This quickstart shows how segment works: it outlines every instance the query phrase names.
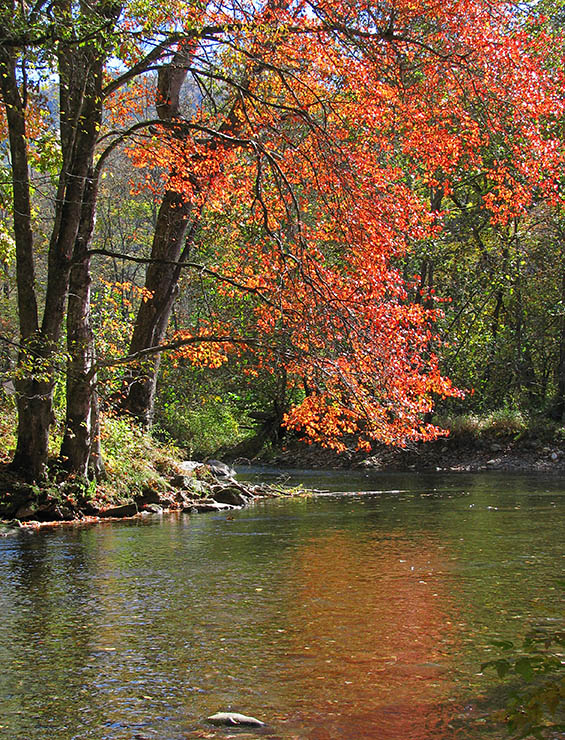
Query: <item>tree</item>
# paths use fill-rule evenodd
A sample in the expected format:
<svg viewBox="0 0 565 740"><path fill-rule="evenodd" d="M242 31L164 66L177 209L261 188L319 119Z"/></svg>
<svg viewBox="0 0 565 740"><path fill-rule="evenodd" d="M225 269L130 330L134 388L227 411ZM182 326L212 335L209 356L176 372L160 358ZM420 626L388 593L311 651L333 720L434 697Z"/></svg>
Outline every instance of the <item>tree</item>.
<svg viewBox="0 0 565 740"><path fill-rule="evenodd" d="M18 442L13 464L15 468L30 472L33 477L41 477L45 472L54 383L54 363L57 357L65 313L72 257L81 217L83 199L97 139L102 113L102 94L104 67L110 51L108 39L121 11L119 3L102 1L80 7L78 17L69 3L62 2L51 5L41 2L28 11L25 5L6 3L0 15L4 33L0 43L0 83L8 127L12 170L19 316L21 344L18 383ZM40 324L35 274L28 136L30 109L27 48L37 53L37 65L55 63L59 74L59 111L62 164L57 186L55 211L49 245L47 282L43 316ZM53 41L53 48L47 48L46 40Z"/></svg>
<svg viewBox="0 0 565 740"><path fill-rule="evenodd" d="M487 206L501 223L533 198L533 192L549 192L561 162L552 126L563 106L552 78L541 62L545 37L524 34L511 4L500 2L387 3L271 2L256 6L192 3L62 2L12 5L1 9L0 84L10 139L21 346L18 373L19 433L14 466L39 478L45 470L55 371L60 362L63 327L67 317L67 417L63 453L69 470L85 477L96 436L96 373L105 358L96 362L89 320L91 257L110 250L92 248L99 178L114 152L127 145L150 186L163 194L146 288L129 355L120 362L152 358L146 383L132 376L131 389L144 387L141 403L127 399L136 414L150 421L159 353L167 347L182 348L197 361L245 346L260 351L259 363L284 360L284 371L301 379L306 393L301 404L287 415L286 424L339 449L343 433L356 432L365 446L374 438L396 443L433 437L440 431L421 419L432 407L433 395L456 393L442 374L432 348L434 309L409 301L407 287L393 261L418 241L438 233L438 215L430 214L424 188L447 188L450 174L463 168L488 180ZM48 124L58 130L62 162L57 182L48 252L45 300L41 321L34 275L30 127L37 114L33 93L43 77L57 80L60 107ZM214 278L227 305L244 295L255 326L246 336L238 335L238 324L211 313L168 342L163 342L182 267ZM199 262L193 248L218 212L242 215L229 225L231 243L219 249L207 245L208 263ZM183 81L189 76L200 92L195 106L183 106ZM489 162L482 154L485 139L499 142L504 154ZM155 114L142 104L152 85Z"/></svg>
<svg viewBox="0 0 565 740"><path fill-rule="evenodd" d="M435 358L427 351L434 317L432 291L425 305L410 306L399 274L388 266L390 259L404 254L414 242L435 237L441 224L441 203L460 179L483 180L486 217L501 225L525 210L537 193L548 193L559 171L561 153L549 130L561 107L553 77L544 66L543 52L548 39L541 31L535 42L510 5L472 3L433 6L379 3L366 14L350 5L346 23L338 3L315 5L315 16L296 34L300 21L291 6L273 8L280 20L292 17L292 25L279 24L276 50L270 33L258 33L254 23L251 54L248 36L239 37L228 63L222 56L220 70L193 51L186 71L203 89L202 105L180 107L178 94L170 109L177 133L137 148L138 162L172 161L164 171L167 183L162 208L173 213L167 206L175 189L185 209L191 208L190 239L182 256L178 245L168 254L154 248L145 286L154 296L141 305L134 336L138 341L145 326L145 351L162 342L181 266L215 275L224 295L247 294L257 300L254 317L262 335L246 329L247 344L270 343L260 362L274 365L280 350L277 336L285 335L286 368L303 379L307 398L286 420L315 438L338 445L343 431L368 428L376 438L400 442L420 435L418 419L430 409L430 391L453 392L439 376ZM196 247L208 216L223 210L246 220L244 228L232 225L232 248L223 245L211 263L200 257ZM129 375L124 407L144 422L151 422L157 362ZM208 329L182 335L190 342L225 334L227 315L209 317ZM434 194L430 215L423 203L430 188ZM153 277L167 273L166 291ZM299 74L292 64L300 58ZM178 163L184 160L184 180ZM143 349L137 341L131 352Z"/></svg>

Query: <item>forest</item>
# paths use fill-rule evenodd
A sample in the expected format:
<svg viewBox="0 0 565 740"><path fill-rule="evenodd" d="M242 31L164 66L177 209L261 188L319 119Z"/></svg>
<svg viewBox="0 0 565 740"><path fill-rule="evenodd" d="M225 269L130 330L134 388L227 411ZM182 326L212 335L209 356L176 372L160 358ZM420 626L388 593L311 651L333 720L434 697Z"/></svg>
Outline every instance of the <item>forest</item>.
<svg viewBox="0 0 565 740"><path fill-rule="evenodd" d="M476 0L324 0L211 1L39 0L31 5L4 1L0 10L1 169L0 204L0 356L3 463L28 481L44 482L53 472L92 484L104 477L105 448L144 430L197 456L232 447L251 459L263 447L297 437L341 453L352 449L369 454L378 444L401 446L433 440L462 419L499 419L518 434L532 419L561 433L565 416L565 274L563 188L563 3L553 0L519 3Z"/></svg>
<svg viewBox="0 0 565 740"><path fill-rule="evenodd" d="M1 733L11 738L221 738L208 725L261 727L262 737L394 740L500 739L504 722L517 738L563 738L563 619L559 607L565 448L565 1L550 0L1 0L0 7L0 641ZM484 447L485 460L515 443L545 459L534 477L473 476L464 464L440 467L432 456L424 472L406 457L397 478L367 464L384 450L463 456L460 440ZM324 487L319 496L253 475L253 463L284 461ZM248 466L236 481L235 460Z"/></svg>

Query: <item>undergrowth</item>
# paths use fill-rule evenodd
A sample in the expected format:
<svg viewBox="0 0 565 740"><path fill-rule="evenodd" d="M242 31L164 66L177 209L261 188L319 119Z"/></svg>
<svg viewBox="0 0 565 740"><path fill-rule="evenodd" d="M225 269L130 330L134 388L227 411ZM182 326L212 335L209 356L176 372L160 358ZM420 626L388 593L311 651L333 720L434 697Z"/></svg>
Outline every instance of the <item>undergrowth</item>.
<svg viewBox="0 0 565 740"><path fill-rule="evenodd" d="M180 452L174 444L157 442L151 434L143 430L129 419L112 415L104 415L101 420L101 438L107 477L99 486L100 491L115 499L123 500L130 497L146 488L150 488L157 491L165 490L166 484L163 474L172 468L181 458Z"/></svg>
<svg viewBox="0 0 565 740"><path fill-rule="evenodd" d="M177 447L171 442L165 443L157 440L150 434L128 419L106 414L101 417L101 435L104 461L107 477L96 486L96 497L112 502L119 502L130 499L145 488L161 491L166 488L164 474L170 472L183 456ZM0 464L8 464L13 456L17 439L17 414L12 399L0 398ZM56 478L56 473L60 470L57 461L63 430L62 423L58 421L52 428L49 443L49 449L52 466L50 477Z"/></svg>
<svg viewBox="0 0 565 740"><path fill-rule="evenodd" d="M183 403L177 398L171 399L172 393L159 402L156 409L156 434L163 439L170 439L183 446L187 451L189 457L204 458L212 455L221 448L225 449L235 447L246 435L241 426L240 414L229 401L220 396L213 396L201 399L201 403L197 404L187 402Z"/></svg>
<svg viewBox="0 0 565 740"><path fill-rule="evenodd" d="M484 414L468 414L450 415L434 419L434 423L443 428L448 429L452 438L475 440L503 438L511 438L515 440L533 438L548 442L561 442L565 440L565 427L550 420L545 416L531 414L516 408L504 407Z"/></svg>

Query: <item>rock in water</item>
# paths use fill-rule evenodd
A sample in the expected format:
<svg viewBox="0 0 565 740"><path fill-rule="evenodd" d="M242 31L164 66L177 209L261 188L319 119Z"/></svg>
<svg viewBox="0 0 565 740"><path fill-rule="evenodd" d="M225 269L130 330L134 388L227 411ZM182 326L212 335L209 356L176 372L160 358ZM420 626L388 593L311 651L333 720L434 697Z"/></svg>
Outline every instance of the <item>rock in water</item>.
<svg viewBox="0 0 565 740"><path fill-rule="evenodd" d="M113 517L120 518L131 517L135 516L138 512L138 508L136 504L132 503L133 504L127 504L120 506L112 507L99 512L99 517Z"/></svg>
<svg viewBox="0 0 565 740"><path fill-rule="evenodd" d="M219 460L207 459L206 464L212 473L212 474L219 478L228 478L236 476L236 471L232 468Z"/></svg>
<svg viewBox="0 0 565 740"><path fill-rule="evenodd" d="M243 492L235 488L227 488L215 492L212 497L215 501L240 507L248 504L251 499L251 497L246 496Z"/></svg>
<svg viewBox="0 0 565 740"><path fill-rule="evenodd" d="M245 726L262 727L265 723L253 717L244 715L239 713L225 712L219 712L207 718L207 721L218 726Z"/></svg>

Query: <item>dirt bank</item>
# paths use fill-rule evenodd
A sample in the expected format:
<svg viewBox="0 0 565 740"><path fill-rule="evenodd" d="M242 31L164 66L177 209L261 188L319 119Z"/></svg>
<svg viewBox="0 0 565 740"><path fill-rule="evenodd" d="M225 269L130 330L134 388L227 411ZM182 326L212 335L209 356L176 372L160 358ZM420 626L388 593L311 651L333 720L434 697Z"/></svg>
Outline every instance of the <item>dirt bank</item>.
<svg viewBox="0 0 565 740"><path fill-rule="evenodd" d="M454 436L423 444L414 444L404 449L378 446L368 455L352 451L340 454L311 445L296 443L291 444L279 452L258 456L253 463L265 462L283 467L328 468L342 469L347 468L369 469L385 471L461 471L474 472L492 470L515 472L537 472L565 474L565 443L549 442L533 438L521 439L504 438L488 439L459 438Z"/></svg>

